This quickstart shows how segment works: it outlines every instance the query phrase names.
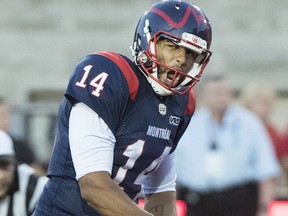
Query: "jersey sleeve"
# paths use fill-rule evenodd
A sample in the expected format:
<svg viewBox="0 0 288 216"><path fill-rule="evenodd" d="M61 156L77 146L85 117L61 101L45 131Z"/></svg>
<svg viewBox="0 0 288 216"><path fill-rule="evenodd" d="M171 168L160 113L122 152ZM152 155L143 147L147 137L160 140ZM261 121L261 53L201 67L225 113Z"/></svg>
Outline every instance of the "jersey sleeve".
<svg viewBox="0 0 288 216"><path fill-rule="evenodd" d="M175 158L175 154L174 152L166 156L166 157L155 171L149 174L145 180L144 185L144 194L151 194L170 191L176 191L176 169Z"/></svg>
<svg viewBox="0 0 288 216"><path fill-rule="evenodd" d="M113 159L113 155L114 145L116 141L114 136L108 127L102 119L90 108L86 105L82 103L78 103L72 108L69 121L69 135L71 154L76 174L76 179L79 180L79 178L89 173L97 171L106 171L111 174ZM86 124L79 124L82 120Z"/></svg>
<svg viewBox="0 0 288 216"><path fill-rule="evenodd" d="M137 82L138 80L133 70L125 58L117 54L104 52L106 53L91 54L87 56L80 61L75 68L69 80L68 86L66 90L65 95L69 101L73 104L78 102L82 102L88 106L100 116L106 123L113 133L115 133L117 127L122 118L129 100L133 100L137 92L138 87Z"/></svg>

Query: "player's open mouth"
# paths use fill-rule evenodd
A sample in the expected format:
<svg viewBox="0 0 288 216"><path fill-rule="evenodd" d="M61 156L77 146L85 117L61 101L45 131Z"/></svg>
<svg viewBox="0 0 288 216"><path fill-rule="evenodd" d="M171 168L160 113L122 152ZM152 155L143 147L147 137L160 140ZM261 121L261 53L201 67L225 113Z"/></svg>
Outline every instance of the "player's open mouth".
<svg viewBox="0 0 288 216"><path fill-rule="evenodd" d="M167 74L166 85L173 87L177 86L177 85L179 81L181 76L179 74L172 70L168 71Z"/></svg>

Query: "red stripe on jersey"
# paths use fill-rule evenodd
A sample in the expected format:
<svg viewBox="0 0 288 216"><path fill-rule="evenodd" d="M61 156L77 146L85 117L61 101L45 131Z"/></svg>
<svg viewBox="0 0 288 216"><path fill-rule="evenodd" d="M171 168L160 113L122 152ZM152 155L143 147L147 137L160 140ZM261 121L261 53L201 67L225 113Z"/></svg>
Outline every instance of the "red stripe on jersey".
<svg viewBox="0 0 288 216"><path fill-rule="evenodd" d="M187 93L189 94L188 97L188 104L185 111L185 116L190 116L194 113L195 109L195 96L193 90L191 90Z"/></svg>
<svg viewBox="0 0 288 216"><path fill-rule="evenodd" d="M121 56L115 53L111 52L100 52L98 54L106 57L115 63L120 69L124 75L126 80L128 84L130 95L130 99L134 100L136 96L138 89L139 85L139 81L133 70L127 61Z"/></svg>

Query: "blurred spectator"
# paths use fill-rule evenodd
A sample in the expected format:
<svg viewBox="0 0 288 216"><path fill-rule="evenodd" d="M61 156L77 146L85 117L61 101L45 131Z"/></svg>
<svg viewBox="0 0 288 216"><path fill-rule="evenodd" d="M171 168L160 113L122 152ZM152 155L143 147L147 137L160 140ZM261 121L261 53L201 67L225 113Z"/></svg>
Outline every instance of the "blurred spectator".
<svg viewBox="0 0 288 216"><path fill-rule="evenodd" d="M282 135L281 133L280 142L280 157L281 159L286 161L286 166L287 172L288 174L288 127L285 132Z"/></svg>
<svg viewBox="0 0 288 216"><path fill-rule="evenodd" d="M47 181L47 177L41 176L37 176L32 168L25 164L18 165L13 147L13 142L9 135L0 129L0 216L28 216L32 215L32 211L33 211L40 196L44 186Z"/></svg>
<svg viewBox="0 0 288 216"><path fill-rule="evenodd" d="M10 124L11 118L10 111L10 107L8 103L4 98L0 97L0 129L7 132L10 130Z"/></svg>
<svg viewBox="0 0 288 216"><path fill-rule="evenodd" d="M199 86L201 95L200 100L202 100L204 107L196 111L187 129L180 142L176 151L177 160L179 199L185 199L188 205L188 211L187 216L261 216L267 216L267 206L274 198L275 179L280 173L280 168L274 152L272 144L267 132L262 123L256 115L242 107L233 104L232 91L228 82L223 74L210 74L203 78Z"/></svg>
<svg viewBox="0 0 288 216"><path fill-rule="evenodd" d="M280 155L279 155L281 163L283 169L284 181L285 181L284 183L286 187L286 194L284 198L287 199L288 199L288 127L285 132L282 135L281 133L280 141L280 145L279 149Z"/></svg>
<svg viewBox="0 0 288 216"><path fill-rule="evenodd" d="M288 190L287 174L288 168L288 156L287 147L285 147L285 141L282 141L282 135L279 129L272 122L271 117L273 113L273 109L275 104L275 102L278 96L276 91L273 87L269 82L261 81L255 81L246 85L242 90L239 97L239 101L246 107L250 110L258 115L264 124L269 134L273 144L278 159L282 167L282 174L278 184L279 186L278 196L280 197L287 196Z"/></svg>
<svg viewBox="0 0 288 216"><path fill-rule="evenodd" d="M283 159L287 160L287 163L288 161L288 127L285 132L284 130L284 133L281 134L280 139L280 158ZM287 164L287 171L288 169L288 163Z"/></svg>
<svg viewBox="0 0 288 216"><path fill-rule="evenodd" d="M241 91L239 99L242 104L250 110L258 115L263 122L267 129L274 146L275 151L278 158L280 160L281 153L280 138L280 133L275 125L272 123L271 119L276 97L277 99L277 94L275 90L271 84L267 82L262 81L248 83Z"/></svg>
<svg viewBox="0 0 288 216"><path fill-rule="evenodd" d="M13 141L14 145L15 152L17 160L20 163L25 163L31 166L36 170L38 174L45 175L46 173L46 169L47 169L45 165L38 163L33 150L30 146L26 140L22 140L14 137L10 135L11 119L11 109L10 105L6 99L2 97L0 97L0 130L2 130L9 134Z"/></svg>

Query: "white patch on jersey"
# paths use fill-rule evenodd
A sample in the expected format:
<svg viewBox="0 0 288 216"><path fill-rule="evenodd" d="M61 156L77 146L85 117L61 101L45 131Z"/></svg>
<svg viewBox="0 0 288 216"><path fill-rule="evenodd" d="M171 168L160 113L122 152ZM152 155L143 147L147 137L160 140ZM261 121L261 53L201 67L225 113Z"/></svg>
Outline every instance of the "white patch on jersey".
<svg viewBox="0 0 288 216"><path fill-rule="evenodd" d="M166 106L163 104L159 104L159 113L162 115L166 115L167 111L166 110Z"/></svg>
<svg viewBox="0 0 288 216"><path fill-rule="evenodd" d="M180 117L174 116L170 116L169 119L169 124L174 126L178 126L179 125L181 120Z"/></svg>

